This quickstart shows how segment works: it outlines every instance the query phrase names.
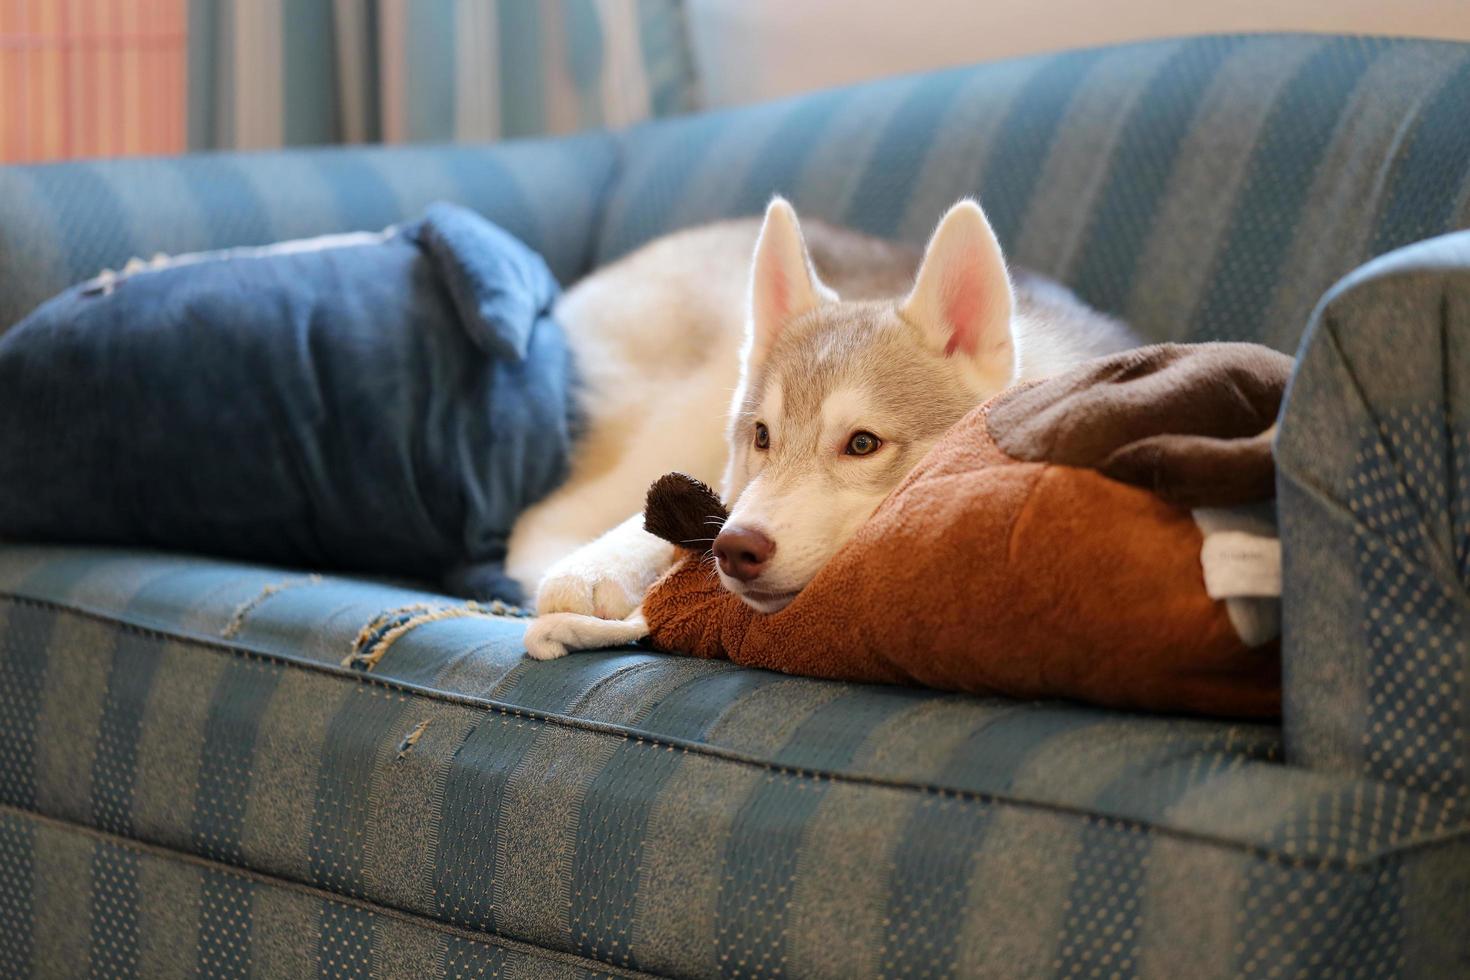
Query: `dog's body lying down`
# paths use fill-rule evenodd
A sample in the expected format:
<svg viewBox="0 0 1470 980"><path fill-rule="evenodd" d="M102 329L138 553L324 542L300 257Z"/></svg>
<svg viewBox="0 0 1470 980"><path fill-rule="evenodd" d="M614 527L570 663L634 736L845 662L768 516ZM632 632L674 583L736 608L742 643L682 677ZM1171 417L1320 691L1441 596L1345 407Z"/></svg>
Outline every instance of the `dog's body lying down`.
<svg viewBox="0 0 1470 980"><path fill-rule="evenodd" d="M1031 274L1009 276L998 244L979 206L963 200L945 215L924 253L825 224L809 222L805 237L790 204L777 198L763 219L726 222L674 233L593 274L566 294L558 308L582 380L584 431L567 484L521 517L511 538L507 570L532 593L542 618L527 637L532 654L629 638L582 619L623 620L635 613L647 588L673 562L673 547L644 532L638 512L651 480L676 469L718 486L732 514L712 545L721 582L759 612L779 611L807 583L950 426L976 405L1013 382L1054 374L1087 359L1137 345L1127 327L1087 307L1061 286ZM539 644L539 635L575 630L582 642Z"/></svg>

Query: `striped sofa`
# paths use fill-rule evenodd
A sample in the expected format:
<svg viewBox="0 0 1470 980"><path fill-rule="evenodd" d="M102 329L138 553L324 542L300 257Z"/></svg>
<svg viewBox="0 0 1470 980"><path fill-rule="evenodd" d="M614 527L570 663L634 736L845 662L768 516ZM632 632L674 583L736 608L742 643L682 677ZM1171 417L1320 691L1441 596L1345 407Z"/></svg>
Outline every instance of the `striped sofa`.
<svg viewBox="0 0 1470 980"><path fill-rule="evenodd" d="M1011 256L1062 280L1155 339L1250 338L1302 353L1278 437L1285 567L1284 721L1277 727L814 681L619 648L536 664L522 656L523 619L413 588L183 555L0 544L0 975L517 976L1466 976L1470 969L1470 235L1470 133L1470 45L1311 35L1165 41L1001 62L558 140L457 147L327 150L0 169L0 327L67 284L131 257L386 225L442 198L475 207L540 249L564 282L672 227L757 210L775 190L805 212L917 242L949 201L978 192Z"/></svg>

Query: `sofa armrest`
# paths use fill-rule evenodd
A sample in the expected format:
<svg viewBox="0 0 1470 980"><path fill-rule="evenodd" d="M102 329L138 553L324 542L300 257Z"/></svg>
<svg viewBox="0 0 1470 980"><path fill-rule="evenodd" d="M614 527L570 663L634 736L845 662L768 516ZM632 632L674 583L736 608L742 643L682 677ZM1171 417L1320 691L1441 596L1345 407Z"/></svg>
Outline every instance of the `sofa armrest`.
<svg viewBox="0 0 1470 980"><path fill-rule="evenodd" d="M0 167L0 333L25 316L33 307L72 284L139 257L254 245L345 231L375 230L419 216L427 204L443 199L476 210L540 251L563 284L583 274L590 265L603 197L617 166L617 144L609 133L589 133L582 136L478 145L316 148L276 152L194 154L176 158L127 159Z"/></svg>
<svg viewBox="0 0 1470 980"><path fill-rule="evenodd" d="M1277 446L1279 507L1284 551L1284 721L1289 759L1316 768L1351 772L1433 793L1470 797L1470 440L1470 231L1438 237L1385 255L1353 272L1326 295L1312 317L1283 411Z"/></svg>

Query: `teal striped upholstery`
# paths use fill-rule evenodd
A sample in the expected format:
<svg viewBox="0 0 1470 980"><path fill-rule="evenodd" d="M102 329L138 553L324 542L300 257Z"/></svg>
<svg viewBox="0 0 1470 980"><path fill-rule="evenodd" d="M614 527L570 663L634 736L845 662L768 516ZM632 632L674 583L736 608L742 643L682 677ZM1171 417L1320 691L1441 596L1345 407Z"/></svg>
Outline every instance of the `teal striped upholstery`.
<svg viewBox="0 0 1470 980"><path fill-rule="evenodd" d="M864 85L746 109L647 124L630 136L622 178L609 204L598 252L606 260L675 227L758 210L775 191L789 196L801 212L921 243L945 207L964 194L978 194L1012 260L1058 277L1099 308L1122 315L1150 339L1253 339L1291 351L1319 297L1334 281L1371 256L1430 235L1470 225L1470 47L1450 43L1308 36L1257 36L1172 40L1030 58Z"/></svg>
<svg viewBox="0 0 1470 980"><path fill-rule="evenodd" d="M1463 802L1281 765L1275 729L784 678L716 663L617 650L537 664L522 657L522 620L466 612L446 599L386 586L190 559L54 549L0 551L0 805L0 906L6 956L47 940L23 913L49 895L44 861L61 861L24 811L112 836L66 839L92 867L83 921L69 925L95 966L158 941L149 917L161 917L176 956L205 960L224 929L238 957L267 956L274 896L311 887L462 930L475 942L516 941L625 968L677 976L967 974L1009 963L1065 974L1090 965L1158 976L1266 975L1303 957L1302 936L1327 966L1424 976L1445 965L1439 895L1414 885L1438 866L1468 866L1470 819ZM336 904L295 928L377 966L401 951L374 945L366 913ZM203 857L184 883L114 837ZM257 884L233 880L219 865L246 866L265 877ZM365 652L378 655L370 673L341 665ZM337 936L342 915L359 918L359 936ZM178 888L192 888L192 905L175 909ZM385 642L384 621L405 626Z"/></svg>
<svg viewBox="0 0 1470 980"><path fill-rule="evenodd" d="M1470 961L1470 787L1462 645L1466 569L1463 438L1463 235L1388 259L1321 308L1288 414L1286 712L1283 729L818 682L620 648L538 664L522 656L523 621L399 585L132 552L0 545L0 975L521 975L798 976L1458 976ZM544 252L564 282L672 227L757 210L778 190L807 212L917 242L952 198L978 192L1015 260L1054 274L1156 338L1250 337L1291 348L1327 286L1363 259L1470 222L1470 44L1269 36L1169 41L997 63L565 140L399 150L342 150L0 169L0 329L63 286L130 257L386 225L441 197L479 209Z"/></svg>
<svg viewBox="0 0 1470 980"><path fill-rule="evenodd" d="M615 146L608 135L596 135L488 146L303 151L232 155L201 155L165 160L141 159L0 168L0 332L17 322L39 302L107 267L120 268L132 257L260 244L339 231L374 230L418 216L427 204L444 199L478 210L541 252L559 279L568 282L585 272L591 259L591 235L603 191L615 171Z"/></svg>
<svg viewBox="0 0 1470 980"><path fill-rule="evenodd" d="M297 884L52 820L9 807L0 807L0 863L21 859L29 865L31 885L44 876L31 912L12 919L14 905L0 910L9 938L0 945L0 972L9 977L23 976L34 963L40 976L166 977L191 976L329 977L372 976L413 978L514 977L530 980L596 980L610 975L601 964L498 937L456 929L439 921L349 899ZM121 882L135 883L142 901L130 908L112 903Z"/></svg>

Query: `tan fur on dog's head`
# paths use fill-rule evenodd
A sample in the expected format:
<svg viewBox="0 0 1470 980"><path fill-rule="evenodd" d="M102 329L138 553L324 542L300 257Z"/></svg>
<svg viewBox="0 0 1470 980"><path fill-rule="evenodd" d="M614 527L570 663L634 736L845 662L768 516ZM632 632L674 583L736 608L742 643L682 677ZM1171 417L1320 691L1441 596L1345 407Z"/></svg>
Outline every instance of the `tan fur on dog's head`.
<svg viewBox="0 0 1470 980"><path fill-rule="evenodd" d="M773 551L740 580L721 567L721 582L760 612L783 608L851 536L954 421L1012 381L1017 365L1012 333L1013 293L998 243L978 204L965 199L949 210L935 231L907 296L845 301L819 278L793 208L778 197L768 207L753 260L742 374L729 417L729 454L722 495L732 508L727 528L751 529L774 544Z"/></svg>

